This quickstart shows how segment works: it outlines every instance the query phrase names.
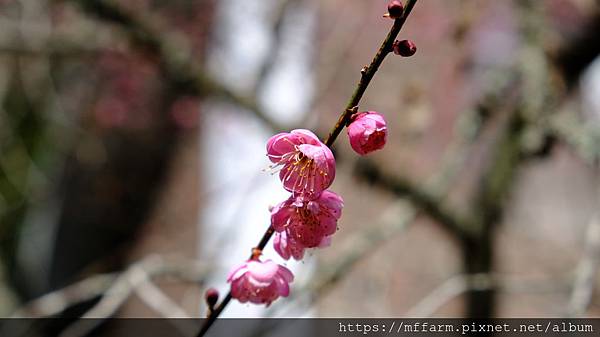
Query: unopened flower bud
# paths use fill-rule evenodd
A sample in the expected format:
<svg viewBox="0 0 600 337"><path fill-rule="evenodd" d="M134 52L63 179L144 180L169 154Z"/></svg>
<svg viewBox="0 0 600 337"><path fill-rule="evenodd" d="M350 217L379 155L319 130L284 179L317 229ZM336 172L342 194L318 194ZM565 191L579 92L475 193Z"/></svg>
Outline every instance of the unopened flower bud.
<svg viewBox="0 0 600 337"><path fill-rule="evenodd" d="M205 300L209 308L212 310L217 303L219 298L219 291L214 288L210 288L206 290L205 295Z"/></svg>
<svg viewBox="0 0 600 337"><path fill-rule="evenodd" d="M358 113L347 129L348 134L351 146L357 154L364 155L383 148L386 142L387 136L387 129L386 122L382 115L374 111Z"/></svg>
<svg viewBox="0 0 600 337"><path fill-rule="evenodd" d="M388 5L388 14L390 18L395 19L400 18L402 15L404 11L404 7L401 1L396 0L392 0Z"/></svg>
<svg viewBox="0 0 600 337"><path fill-rule="evenodd" d="M405 57L409 57L415 54L417 49L415 43L410 40L406 40L398 41L398 40L394 42L393 46L393 50L396 55L399 55Z"/></svg>

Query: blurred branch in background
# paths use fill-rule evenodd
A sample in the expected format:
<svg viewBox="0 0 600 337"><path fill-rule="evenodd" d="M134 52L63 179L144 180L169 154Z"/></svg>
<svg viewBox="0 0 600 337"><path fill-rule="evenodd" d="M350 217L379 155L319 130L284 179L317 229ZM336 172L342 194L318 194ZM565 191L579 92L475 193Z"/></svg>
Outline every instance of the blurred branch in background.
<svg viewBox="0 0 600 337"><path fill-rule="evenodd" d="M589 224L586 233L586 240L584 250L584 254L576 269L576 276L569 303L567 314L571 317L579 317L585 315L591 302L597 279L600 265L600 220L595 213Z"/></svg>
<svg viewBox="0 0 600 337"><path fill-rule="evenodd" d="M180 309L173 311L167 309L174 307L166 297L154 288L147 292L148 286L152 287L153 280L167 279L201 285L210 271L209 267L205 264L195 260L169 258L153 255L132 264L125 270L119 273L101 274L87 278L64 288L47 294L26 304L11 316L15 318L32 317L52 317L60 314L71 306L97 298L102 299L86 313L85 317L96 318L110 318L129 297L135 293L146 303L166 318L178 313L186 314ZM157 302L161 302L161 306L156 306Z"/></svg>
<svg viewBox="0 0 600 337"><path fill-rule="evenodd" d="M166 78L177 91L179 95L191 94L203 97L217 97L229 100L255 114L260 120L273 129L280 130L285 129L273 121L268 116L260 107L254 96L243 96L221 85L211 78L206 76L202 64L197 63L184 43L175 44L186 39L179 38L173 33L165 33L152 28L151 19L143 16L139 13L131 13L119 7L114 1L104 0L60 0L74 2L78 5L87 13L99 19L119 26L129 37L133 45L155 55L158 60ZM265 67L264 73L268 72L268 67Z"/></svg>
<svg viewBox="0 0 600 337"><path fill-rule="evenodd" d="M493 289L500 293L541 293L541 294L558 292L567 289L572 280L568 279L557 279L554 277L550 279L520 279L505 277L495 274L473 274L467 275L463 274L451 277L425 297L406 313L405 317L413 317L418 318L433 317L437 311L452 300L471 291L483 291Z"/></svg>
<svg viewBox="0 0 600 337"><path fill-rule="evenodd" d="M415 186L404 177L397 177L381 172L378 168L376 164L367 160L360 160L356 167L356 174L361 178L371 185L387 190L399 198L405 198L413 204L415 208L421 210L425 215L429 216L438 223L459 239L469 240L475 236L471 226L466 218L458 215L452 210L445 206L443 202L420 187Z"/></svg>
<svg viewBox="0 0 600 337"><path fill-rule="evenodd" d="M462 273L449 279L409 310L409 315L431 315L453 298L465 294L468 317L494 316L497 312L495 292L512 291L513 282L506 277L495 274L496 232L506 213L507 202L524 163L549 156L556 144L567 144L592 167L600 157L600 128L577 115L579 108L572 97L582 73L598 55L598 10L591 15L590 24L576 39L565 40L559 48L549 49L544 32L551 31L541 1L512 1L520 42L516 65L489 70L488 79L474 105L460 113L455 128L459 134L449 146L437 173L424 184L415 184L408 176L382 167L379 162L371 159L358 161L353 173L370 184L398 198L376 224L349 238L337 264L324 266L320 276L309 289L297 289L291 302L305 300L313 304L342 281L359 261L370 257L372 252L399 234L420 215L428 216L447 230L461 247L464 269ZM53 180L53 175L49 174L48 153L65 156L66 149L42 151L41 146L58 146L48 142L50 128L46 125L50 98L25 96L50 90L31 90L26 78L13 75L28 68L22 60L42 59L54 67L58 59L95 58L119 45L118 39L89 39L87 34L38 33L46 27L29 18L14 19L1 16L0 24L5 30L0 39L1 57L19 58L8 77L10 81L0 80L3 97L3 112L0 116L0 131L3 138L13 140L7 147L4 142L0 159L0 213L9 214L12 219L4 218L0 234L5 252L11 249L5 241L12 231L6 224L17 226L26 215L32 189L31 182ZM248 93L237 92L210 77L185 36L172 31L165 31L155 24L156 19L151 13L133 11L112 0L56 0L52 5L73 5L105 26L116 27L131 47L132 51L147 55L157 64L168 91L163 103L166 112L169 102L186 95L222 99L240 106L276 132L291 128L273 120L256 97L263 88L280 50L281 32L286 16L300 0L278 1L273 17L274 42L262 67L256 86ZM100 299L85 316L111 317L131 295L135 294L162 317L189 315L152 283L154 278L166 274L187 282L202 281L207 270L191 260L184 263L159 261L149 258L133 264L123 272L93 276L56 292L45 295L25 306L16 316L49 316L58 314L75 303ZM568 310L571 316L584 315L589 306L596 283L598 265L597 218L589 223L585 254L579 264ZM485 166L471 178L476 181L464 209L452 207L448 196L454 189L460 173L468 169L468 160L477 152L484 152ZM477 11L472 8L461 13L454 27L453 44L461 53L461 63L466 69L471 62L469 37L477 27ZM364 28L359 24L327 39L341 46L331 58L326 54L324 64L335 64L352 49L353 36ZM524 281L523 291L564 290L562 277L557 280ZM323 89L315 100L317 104L325 97L342 68L333 66L324 76ZM31 111L23 116L14 111ZM345 160L343 153L337 154L338 159ZM41 179L39 173L46 173L48 177ZM162 138L149 133L150 138ZM16 137L14 131L25 137Z"/></svg>

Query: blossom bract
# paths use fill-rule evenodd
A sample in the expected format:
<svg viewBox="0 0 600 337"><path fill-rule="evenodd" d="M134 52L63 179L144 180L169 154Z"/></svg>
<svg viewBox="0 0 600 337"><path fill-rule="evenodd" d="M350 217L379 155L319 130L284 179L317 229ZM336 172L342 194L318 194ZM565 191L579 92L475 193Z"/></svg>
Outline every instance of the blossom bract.
<svg viewBox="0 0 600 337"><path fill-rule="evenodd" d="M373 111L363 112L357 115L348 127L347 130L351 146L357 154L364 155L369 153L384 148L387 138L387 128L385 118L380 114Z"/></svg>
<svg viewBox="0 0 600 337"><path fill-rule="evenodd" d="M234 268L230 272L228 276L227 281L231 283L231 296L242 303L250 302L257 304L264 304L269 305L274 301L281 296L286 298L289 294L289 283L293 282L294 276L290 270L270 260L261 261L259 260L249 260Z"/></svg>
<svg viewBox="0 0 600 337"><path fill-rule="evenodd" d="M280 133L270 138L267 144L267 155L274 164L273 167L277 167L280 169L279 176L285 189L299 195L308 196L316 196L331 185L335 176L335 159L331 150L314 135L310 130L299 129L286 133Z"/></svg>
<svg viewBox="0 0 600 337"><path fill-rule="evenodd" d="M273 208L271 214L271 225L276 232L286 232L286 238L289 242L293 242L293 246L297 249L297 247L313 248L318 247L323 244L324 240L335 233L337 229L337 222L341 215L341 211L343 207L343 201L341 197L333 192L326 190L313 200L310 200L300 196L293 195L288 199Z"/></svg>

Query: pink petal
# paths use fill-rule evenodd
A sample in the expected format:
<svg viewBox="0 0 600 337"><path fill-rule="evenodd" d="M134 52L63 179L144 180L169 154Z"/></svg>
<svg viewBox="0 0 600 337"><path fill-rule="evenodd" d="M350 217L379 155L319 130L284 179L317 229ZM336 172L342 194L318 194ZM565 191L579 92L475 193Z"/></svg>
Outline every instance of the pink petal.
<svg viewBox="0 0 600 337"><path fill-rule="evenodd" d="M286 202L281 203L274 208L271 215L271 224L275 231L282 232L285 228L290 218L294 211L291 207L286 206Z"/></svg>
<svg viewBox="0 0 600 337"><path fill-rule="evenodd" d="M304 143L316 145L320 144L321 142L319 139L314 133L309 130L303 129L295 129L297 130L292 130L291 133L300 137Z"/></svg>
<svg viewBox="0 0 600 337"><path fill-rule="evenodd" d="M286 280L282 278L278 278L276 281L277 288L279 296L286 297L289 295L290 291L289 285L287 281Z"/></svg>
<svg viewBox="0 0 600 337"><path fill-rule="evenodd" d="M334 218L329 216L323 216L319 218L320 220L320 225L316 231L321 238L325 236L329 236L334 234L337 230L337 219ZM320 240L318 244L316 245L320 244Z"/></svg>
<svg viewBox="0 0 600 337"><path fill-rule="evenodd" d="M318 247L319 248L323 248L328 247L330 246L332 241L332 237L330 236L326 236L328 237L324 237Z"/></svg>
<svg viewBox="0 0 600 337"><path fill-rule="evenodd" d="M247 266L246 262L243 263L235 267L229 272L227 277L227 281L230 282L234 281L240 278L247 270Z"/></svg>
<svg viewBox="0 0 600 337"><path fill-rule="evenodd" d="M275 143L280 139L285 136L289 134L287 133L280 133L273 136L268 140L266 148L267 149L267 153L270 153L272 150L273 152L272 148L274 144Z"/></svg>
<svg viewBox="0 0 600 337"><path fill-rule="evenodd" d="M248 274L250 279L258 281L260 283L271 283L274 277L278 271L278 265L271 260L267 260L263 262L257 261L252 261L248 262Z"/></svg>
<svg viewBox="0 0 600 337"><path fill-rule="evenodd" d="M318 201L322 207L326 209L329 214L337 219L341 218L341 213L343 206L343 199L337 194L333 192L326 190L321 195Z"/></svg>
<svg viewBox="0 0 600 337"><path fill-rule="evenodd" d="M294 278L294 276L292 272L287 268L284 266L279 265L278 275L280 275L283 279L289 283L293 282Z"/></svg>
<svg viewBox="0 0 600 337"><path fill-rule="evenodd" d="M273 246L275 250L283 259L288 260L289 260L290 256L289 252L287 248L287 241L283 238L282 237L282 233L275 233L274 242L273 241Z"/></svg>

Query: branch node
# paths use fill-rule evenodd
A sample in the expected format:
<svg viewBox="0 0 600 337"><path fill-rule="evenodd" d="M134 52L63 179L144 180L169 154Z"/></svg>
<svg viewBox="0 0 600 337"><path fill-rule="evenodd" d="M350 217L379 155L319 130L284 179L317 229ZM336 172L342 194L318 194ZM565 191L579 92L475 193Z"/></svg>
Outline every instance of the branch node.
<svg viewBox="0 0 600 337"><path fill-rule="evenodd" d="M254 247L252 250L252 255L250 259L253 260L257 260L260 256L262 253L262 249L261 249L258 247Z"/></svg>

